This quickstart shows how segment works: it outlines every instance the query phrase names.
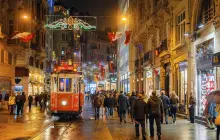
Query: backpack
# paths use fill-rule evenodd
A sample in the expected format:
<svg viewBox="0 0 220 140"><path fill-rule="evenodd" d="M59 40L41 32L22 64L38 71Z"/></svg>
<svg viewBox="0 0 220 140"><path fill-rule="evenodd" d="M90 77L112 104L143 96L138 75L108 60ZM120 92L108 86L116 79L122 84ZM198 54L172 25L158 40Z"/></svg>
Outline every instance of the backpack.
<svg viewBox="0 0 220 140"><path fill-rule="evenodd" d="M97 106L101 106L102 103L100 97L95 97L94 101L94 105Z"/></svg>

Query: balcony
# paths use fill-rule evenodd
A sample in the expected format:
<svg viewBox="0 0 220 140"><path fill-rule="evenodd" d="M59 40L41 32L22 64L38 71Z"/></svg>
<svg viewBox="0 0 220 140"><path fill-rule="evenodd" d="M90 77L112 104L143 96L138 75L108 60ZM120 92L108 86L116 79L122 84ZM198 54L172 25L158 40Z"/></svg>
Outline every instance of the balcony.
<svg viewBox="0 0 220 140"><path fill-rule="evenodd" d="M157 48L156 49L156 56L158 56L164 51L168 50L167 41L167 39L166 39L162 41L160 46Z"/></svg>
<svg viewBox="0 0 220 140"><path fill-rule="evenodd" d="M140 61L141 67L144 63L144 58L141 58Z"/></svg>
<svg viewBox="0 0 220 140"><path fill-rule="evenodd" d="M152 57L151 54L152 56L152 51L148 51L148 52L144 54L144 62L145 62L149 61Z"/></svg>

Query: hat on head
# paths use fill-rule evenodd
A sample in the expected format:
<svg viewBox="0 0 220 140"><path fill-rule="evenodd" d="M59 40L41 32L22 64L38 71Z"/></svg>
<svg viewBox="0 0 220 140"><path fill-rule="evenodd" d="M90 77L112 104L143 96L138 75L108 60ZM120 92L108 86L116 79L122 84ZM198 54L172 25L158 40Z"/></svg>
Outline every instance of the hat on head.
<svg viewBox="0 0 220 140"><path fill-rule="evenodd" d="M156 91L153 91L152 94L154 96L156 96Z"/></svg>

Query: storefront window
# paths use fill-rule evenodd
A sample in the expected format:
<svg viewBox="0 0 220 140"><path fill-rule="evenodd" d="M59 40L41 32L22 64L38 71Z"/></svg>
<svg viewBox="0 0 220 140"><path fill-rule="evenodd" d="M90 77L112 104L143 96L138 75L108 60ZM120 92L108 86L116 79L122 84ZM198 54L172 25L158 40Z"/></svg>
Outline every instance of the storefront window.
<svg viewBox="0 0 220 140"><path fill-rule="evenodd" d="M64 78L59 78L59 91L64 91Z"/></svg>
<svg viewBox="0 0 220 140"><path fill-rule="evenodd" d="M215 89L215 74L214 69L208 69L210 70L205 70L199 71L198 87L199 95L199 116L204 116L204 112L206 103L206 97L209 93Z"/></svg>
<svg viewBox="0 0 220 140"><path fill-rule="evenodd" d="M72 90L72 79L70 78L66 78L66 92L71 92Z"/></svg>

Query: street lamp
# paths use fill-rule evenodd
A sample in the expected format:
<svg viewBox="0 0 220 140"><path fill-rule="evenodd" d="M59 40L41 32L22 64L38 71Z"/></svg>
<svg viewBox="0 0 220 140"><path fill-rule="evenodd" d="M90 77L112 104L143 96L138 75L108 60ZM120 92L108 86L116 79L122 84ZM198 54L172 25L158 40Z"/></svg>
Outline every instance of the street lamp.
<svg viewBox="0 0 220 140"><path fill-rule="evenodd" d="M127 21L127 18L126 17L122 17L121 21L122 20L123 21Z"/></svg>

